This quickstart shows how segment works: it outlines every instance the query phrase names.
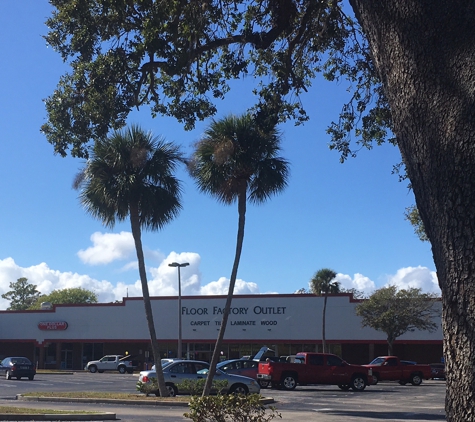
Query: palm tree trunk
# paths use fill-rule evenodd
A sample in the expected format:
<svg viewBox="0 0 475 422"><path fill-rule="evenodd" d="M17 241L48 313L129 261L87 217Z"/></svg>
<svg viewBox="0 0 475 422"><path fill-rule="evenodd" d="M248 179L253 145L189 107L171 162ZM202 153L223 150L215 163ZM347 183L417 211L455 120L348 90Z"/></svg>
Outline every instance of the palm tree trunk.
<svg viewBox="0 0 475 422"><path fill-rule="evenodd" d="M206 396L210 394L213 379L216 372L216 367L219 358L221 346L223 341L231 306L235 284L237 276L238 268L241 255L244 236L246 205L246 196L247 188L245 185L238 196L238 212L239 218L237 239L235 257L230 280L229 288L218 337L216 341L210 365L209 373L208 373L202 396Z"/></svg>
<svg viewBox="0 0 475 422"><path fill-rule="evenodd" d="M156 371L159 391L161 397L168 397L169 393L166 387L162 369L160 352L155 330L151 304L145 267L145 264L141 239L141 232L138 208L131 206L130 215L131 227L137 255L139 272L142 288L143 298L146 318L150 335L152 349Z"/></svg>
<svg viewBox="0 0 475 422"><path fill-rule="evenodd" d="M327 298L327 294L325 294L324 297L324 303L322 319L322 349L323 353L326 353L326 340L325 335L326 335L325 331L326 321L326 314Z"/></svg>

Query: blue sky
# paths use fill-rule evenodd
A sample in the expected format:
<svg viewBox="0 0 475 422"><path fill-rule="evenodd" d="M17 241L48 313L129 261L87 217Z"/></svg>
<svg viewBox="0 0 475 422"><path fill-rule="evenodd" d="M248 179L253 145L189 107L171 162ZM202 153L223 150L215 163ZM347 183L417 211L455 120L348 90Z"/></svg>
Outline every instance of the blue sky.
<svg viewBox="0 0 475 422"><path fill-rule="evenodd" d="M405 208L415 203L412 192L391 173L393 165L400 161L399 151L388 144L360 154L341 165L338 153L328 149L329 138L324 129L336 118L347 95L345 82L337 84L319 79L302 99L311 120L298 128L290 122L280 127L283 134L282 156L292 163L288 189L263 205L248 207L245 236L236 293L292 293L307 285L314 273L321 268L331 268L338 273L338 279L346 289L354 287L367 293L390 283L405 287L420 287L427 292L439 292L430 245L419 240L403 215ZM61 75L69 70L58 54L48 47L42 37L48 31L44 23L52 9L46 0L0 0L1 65L0 70L1 95L0 236L0 295L9 290L9 284L24 276L43 293L66 287L82 287L95 291L101 302L119 300L125 296L142 296L129 222L122 223L110 230L84 212L78 201L78 192L72 189L73 177L84 164L83 160L54 156L52 147L38 130L47 118L42 100L53 92ZM237 228L237 205L225 206L199 192L183 167L176 173L183 183L183 212L160 232L143 233L151 295L177 295L177 270L167 265L174 261L191 263L182 272L182 294L225 294L233 262ZM174 119L161 117L152 119L147 107L131 114L128 123L135 123L180 145L186 154L210 121L199 122L194 131L186 132ZM230 113L241 114L253 103L253 77L235 83L226 100L218 103L217 119ZM0 298L0 309L6 309L8 302Z"/></svg>

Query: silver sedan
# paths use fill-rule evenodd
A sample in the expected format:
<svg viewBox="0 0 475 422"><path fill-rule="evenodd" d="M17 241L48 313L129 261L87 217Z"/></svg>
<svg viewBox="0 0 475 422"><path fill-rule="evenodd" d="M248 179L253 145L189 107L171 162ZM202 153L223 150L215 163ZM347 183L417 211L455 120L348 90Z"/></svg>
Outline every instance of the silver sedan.
<svg viewBox="0 0 475 422"><path fill-rule="evenodd" d="M203 361L189 360L176 360L163 366L163 371L166 385L169 391L170 396L175 396L178 394L185 394L190 392L184 390L180 385L184 380L197 381L201 379L205 379L209 371L209 363ZM260 393L260 387L256 380L248 377L224 373L223 371L217 369L213 380L220 381L227 381L227 385L223 392L225 393L246 394ZM152 378L156 378L156 372L151 370L146 371L141 371L139 377L139 382L145 384L152 383ZM149 391L152 393L159 394L158 391Z"/></svg>

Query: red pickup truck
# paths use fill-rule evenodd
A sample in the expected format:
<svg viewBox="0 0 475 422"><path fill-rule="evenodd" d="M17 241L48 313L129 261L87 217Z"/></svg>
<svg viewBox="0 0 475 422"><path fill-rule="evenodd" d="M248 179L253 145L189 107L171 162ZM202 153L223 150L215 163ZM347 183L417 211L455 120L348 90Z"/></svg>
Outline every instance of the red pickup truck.
<svg viewBox="0 0 475 422"><path fill-rule="evenodd" d="M338 385L339 388L346 391L351 388L355 391L360 391L364 390L366 386L373 383L372 370L363 366L349 364L336 355L324 353L301 352L293 357L293 363L268 361L259 363L257 378L260 380L269 382L273 388L282 388L288 390L293 390L298 385L313 385L317 384Z"/></svg>
<svg viewBox="0 0 475 422"><path fill-rule="evenodd" d="M369 364L364 366L372 370L373 372L374 385L379 381L398 381L402 385L409 383L416 386L421 384L423 379L429 379L432 377L430 365L420 364L410 361L401 361L397 356L381 356L376 358Z"/></svg>

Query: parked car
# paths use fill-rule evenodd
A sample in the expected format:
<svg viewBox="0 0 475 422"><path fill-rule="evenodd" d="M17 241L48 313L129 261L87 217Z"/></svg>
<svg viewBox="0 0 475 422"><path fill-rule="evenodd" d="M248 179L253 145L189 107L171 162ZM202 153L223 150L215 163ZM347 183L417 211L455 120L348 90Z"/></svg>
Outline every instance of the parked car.
<svg viewBox="0 0 475 422"><path fill-rule="evenodd" d="M258 380L257 378L259 361L253 360L236 359L232 359L221 362L217 364L217 368L224 372L228 374L232 374L244 376L252 378L256 380L259 384L261 388L267 388L270 382L263 380Z"/></svg>
<svg viewBox="0 0 475 422"><path fill-rule="evenodd" d="M13 378L20 379L24 377L28 378L29 380L33 380L36 374L36 370L35 366L28 358L24 357L6 357L1 361L0 366L0 374L3 374L8 381Z"/></svg>
<svg viewBox="0 0 475 422"><path fill-rule="evenodd" d="M374 359L370 364L364 365L366 367L372 369L374 384L380 381L398 381L402 385L409 383L415 386L420 385L424 379L431 379L431 369L429 365L425 364L417 364L411 361L400 361L397 356L381 356Z"/></svg>
<svg viewBox="0 0 475 422"><path fill-rule="evenodd" d="M190 381L204 379L209 371L210 364L204 361L188 360L176 360L163 367L163 371L166 385L169 391L170 396L175 396L178 394L185 394L189 392L185 390L179 384L186 380ZM223 393L255 394L260 392L260 387L256 380L248 377L225 373L219 369L216 369L216 373L214 377L216 381L226 380L228 383ZM157 378L156 371L141 371L139 375L139 382L147 384L152 382L152 378ZM150 391L158 396L160 392L156 391Z"/></svg>
<svg viewBox="0 0 475 422"><path fill-rule="evenodd" d="M238 359L233 359L222 361L217 364L217 368L229 374L235 374L249 377L257 380L261 388L267 388L270 383L265 380L259 380L257 376L258 372L258 367L259 361L264 361L268 359L276 361L281 361L287 357L266 356L266 352L273 352L273 350L264 345L252 358L249 356L245 356Z"/></svg>
<svg viewBox="0 0 475 422"><path fill-rule="evenodd" d="M355 391L363 391L367 385L373 384L372 370L360 365L356 365L350 364L335 355L327 353L321 353L301 352L290 359L294 362L277 362L269 360L265 362L259 362L258 379L270 382L273 388L282 388L286 390L292 390L296 388L297 384L302 385L316 385L320 384L333 385L338 385L339 388L344 391L351 389Z"/></svg>
<svg viewBox="0 0 475 422"><path fill-rule="evenodd" d="M430 364L431 370L431 378L434 379L441 379L446 380L445 365L444 363L432 363Z"/></svg>
<svg viewBox="0 0 475 422"><path fill-rule="evenodd" d="M163 358L162 357L161 362L162 367L163 367L174 361L179 360L175 358ZM152 371L154 371L156 367L155 368L155 363L151 368Z"/></svg>
<svg viewBox="0 0 475 422"><path fill-rule="evenodd" d="M97 372L102 373L105 371L117 371L122 374L128 373L130 374L138 368L138 361L132 359L136 356L111 355L107 355L98 360L88 361L84 369L93 373Z"/></svg>

